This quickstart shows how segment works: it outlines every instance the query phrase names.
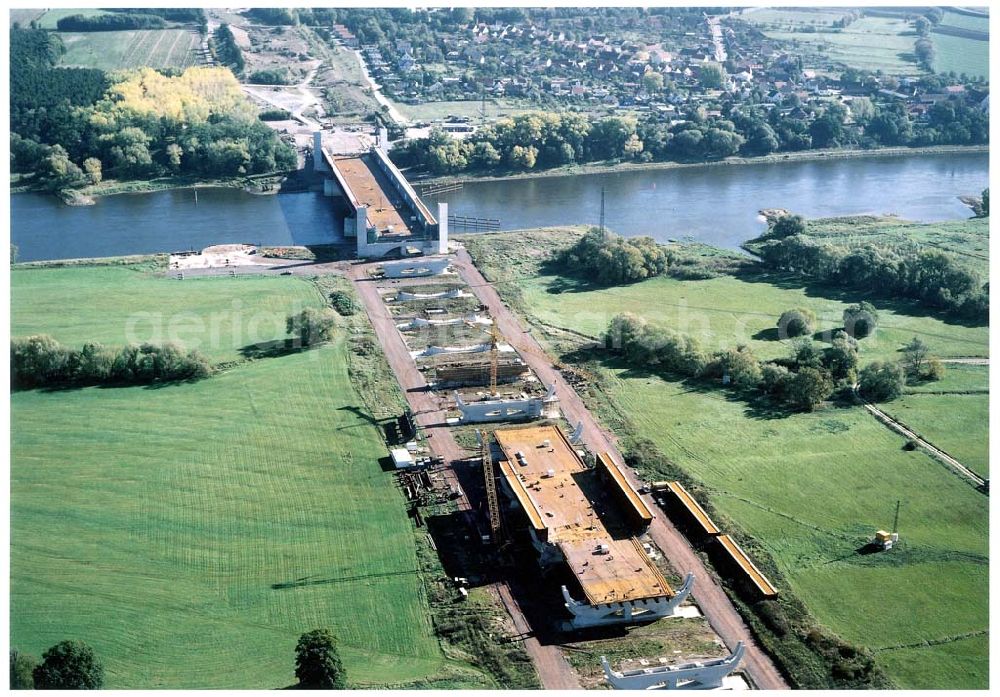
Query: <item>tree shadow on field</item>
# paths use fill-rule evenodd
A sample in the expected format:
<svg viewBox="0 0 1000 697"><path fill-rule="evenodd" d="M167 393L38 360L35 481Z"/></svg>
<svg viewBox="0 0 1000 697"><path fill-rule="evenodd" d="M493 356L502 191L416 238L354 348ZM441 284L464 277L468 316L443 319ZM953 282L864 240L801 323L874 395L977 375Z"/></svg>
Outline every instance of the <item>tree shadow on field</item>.
<svg viewBox="0 0 1000 697"><path fill-rule="evenodd" d="M247 345L239 349L240 354L245 358L251 359L276 358L303 352L307 347L303 346L299 341L289 338L255 343Z"/></svg>
<svg viewBox="0 0 1000 697"><path fill-rule="evenodd" d="M777 341L781 340L780 330L776 327L771 327L773 328L762 329L751 336L751 339L759 341Z"/></svg>

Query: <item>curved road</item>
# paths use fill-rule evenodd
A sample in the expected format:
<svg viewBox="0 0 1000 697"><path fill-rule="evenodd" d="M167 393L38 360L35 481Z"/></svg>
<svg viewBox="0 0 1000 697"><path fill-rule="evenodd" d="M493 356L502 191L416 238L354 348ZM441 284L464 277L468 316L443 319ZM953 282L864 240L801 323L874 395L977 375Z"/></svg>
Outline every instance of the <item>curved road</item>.
<svg viewBox="0 0 1000 697"><path fill-rule="evenodd" d="M684 537L664 515L655 517L649 531L651 537L679 574L694 573L697 578L694 593L707 620L729 649L734 650L737 643L743 641L746 647L743 669L758 689L786 689L790 687L772 660L759 645L727 596ZM620 464L625 462L612 437L602 429L578 395L553 365L535 338L525 330L518 319L503 303L496 290L476 268L465 248L458 251L452 263L482 303L488 307L490 314L509 343L520 350L521 357L544 383L555 384L562 412L571 424L583 423L583 442L594 452L610 452ZM630 468L624 467L631 482L637 488L641 485ZM657 510L650 497L645 496L652 510Z"/></svg>

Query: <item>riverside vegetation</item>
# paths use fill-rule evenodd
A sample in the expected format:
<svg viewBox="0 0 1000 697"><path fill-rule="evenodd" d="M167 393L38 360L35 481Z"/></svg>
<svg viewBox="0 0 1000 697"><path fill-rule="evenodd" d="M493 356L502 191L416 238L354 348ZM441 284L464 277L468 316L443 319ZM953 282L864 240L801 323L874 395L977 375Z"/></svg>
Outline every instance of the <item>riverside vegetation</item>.
<svg viewBox="0 0 1000 697"><path fill-rule="evenodd" d="M292 169L297 165L294 149L257 118L256 110L243 94L234 75L226 68L193 67L180 72L147 68L109 73L94 69L54 67L65 47L58 35L40 29L15 26L10 29L11 53L11 171L30 177L27 182L38 188L59 191L92 187L111 177L121 180L145 180L160 176L237 177Z"/></svg>

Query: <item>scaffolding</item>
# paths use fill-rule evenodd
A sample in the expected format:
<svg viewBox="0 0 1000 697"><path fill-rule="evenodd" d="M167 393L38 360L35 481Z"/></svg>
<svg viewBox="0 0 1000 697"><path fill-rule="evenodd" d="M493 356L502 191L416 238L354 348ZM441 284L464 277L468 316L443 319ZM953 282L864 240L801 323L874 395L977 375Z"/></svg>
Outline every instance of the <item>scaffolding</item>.
<svg viewBox="0 0 1000 697"><path fill-rule="evenodd" d="M495 544L500 541L500 512L489 435L483 433L479 433L481 448L482 461L487 500L490 531L490 541Z"/></svg>

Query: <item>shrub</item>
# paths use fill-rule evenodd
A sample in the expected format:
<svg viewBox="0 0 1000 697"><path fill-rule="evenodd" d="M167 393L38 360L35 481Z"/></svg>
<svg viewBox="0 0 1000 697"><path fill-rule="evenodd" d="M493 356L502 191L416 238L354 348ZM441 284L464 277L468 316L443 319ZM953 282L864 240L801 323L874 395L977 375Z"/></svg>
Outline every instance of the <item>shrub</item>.
<svg viewBox="0 0 1000 697"><path fill-rule="evenodd" d="M796 308L785 311L780 317L777 324L779 331L779 338L784 339L797 337L810 334L812 333L816 320L815 313L808 309L802 308Z"/></svg>
<svg viewBox="0 0 1000 697"><path fill-rule="evenodd" d="M778 218L769 229L767 236L775 238L783 238L805 233L806 227L804 218L800 215L785 215Z"/></svg>
<svg viewBox="0 0 1000 697"><path fill-rule="evenodd" d="M307 308L298 314L288 316L286 322L286 329L288 333L293 335L303 348L327 341L331 338L333 330L336 324L336 315L330 308L319 309L313 308Z"/></svg>
<svg viewBox="0 0 1000 697"><path fill-rule="evenodd" d="M843 312L844 331L849 335L859 339L869 336L875 331L878 319L878 313L874 306L863 300L861 303L847 307Z"/></svg>
<svg viewBox="0 0 1000 697"><path fill-rule="evenodd" d="M602 284L616 284L633 282L660 275L667 270L669 263L668 255L662 247L649 237L624 238L613 233L602 234L599 228L592 228L576 243L559 254L556 260L571 273Z"/></svg>
<svg viewBox="0 0 1000 697"><path fill-rule="evenodd" d="M332 292L329 297L332 307L342 316L350 316L355 314L357 310L357 306L352 295L345 291L338 290Z"/></svg>
<svg viewBox="0 0 1000 697"><path fill-rule="evenodd" d="M905 385L905 373L902 367L896 363L876 361L868 365L859 373L859 391L867 399L877 402L890 401L901 395Z"/></svg>

